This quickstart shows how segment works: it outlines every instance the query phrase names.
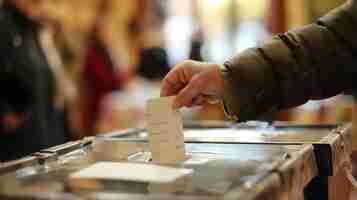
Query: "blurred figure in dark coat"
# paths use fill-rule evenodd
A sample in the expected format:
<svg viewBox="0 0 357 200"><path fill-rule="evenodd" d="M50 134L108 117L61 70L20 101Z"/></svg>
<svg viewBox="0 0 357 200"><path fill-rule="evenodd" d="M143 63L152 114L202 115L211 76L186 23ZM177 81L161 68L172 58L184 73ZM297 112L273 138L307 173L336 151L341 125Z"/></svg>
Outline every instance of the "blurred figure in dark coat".
<svg viewBox="0 0 357 200"><path fill-rule="evenodd" d="M39 6L35 7L39 2L35 4L31 1L23 0L9 0L1 3L0 10L0 78L0 161L6 161L19 158L45 148L64 143L68 140L65 128L65 119L63 111L57 109L54 105L54 100L56 84L54 76L40 40L41 23L53 23L46 16L45 10Z"/></svg>

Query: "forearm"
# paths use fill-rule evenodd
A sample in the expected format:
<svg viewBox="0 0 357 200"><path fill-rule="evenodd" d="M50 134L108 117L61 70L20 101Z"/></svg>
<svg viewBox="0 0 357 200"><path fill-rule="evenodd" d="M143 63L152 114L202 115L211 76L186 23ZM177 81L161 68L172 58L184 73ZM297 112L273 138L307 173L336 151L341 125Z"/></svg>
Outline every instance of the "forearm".
<svg viewBox="0 0 357 200"><path fill-rule="evenodd" d="M319 22L286 33L275 37L257 48L249 49L234 57L229 61L225 63L222 74L226 82L226 88L224 98L225 103L228 113L232 115L239 115L240 120L247 120L254 119L267 112L274 110L283 109L295 106L300 105L311 99L318 99L330 97L342 92L349 90L352 86L352 74L353 66L357 64L356 60L354 60L354 53L357 48L357 11L350 2L335 10L319 20Z"/></svg>

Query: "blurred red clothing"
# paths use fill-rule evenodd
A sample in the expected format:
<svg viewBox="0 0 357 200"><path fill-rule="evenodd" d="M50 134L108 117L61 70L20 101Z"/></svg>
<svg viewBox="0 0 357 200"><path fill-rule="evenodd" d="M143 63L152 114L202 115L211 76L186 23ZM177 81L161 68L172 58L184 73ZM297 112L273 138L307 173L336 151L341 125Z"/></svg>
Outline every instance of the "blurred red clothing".
<svg viewBox="0 0 357 200"><path fill-rule="evenodd" d="M120 90L122 85L122 81L120 80L119 75L116 71L113 63L110 57L108 52L100 41L94 39L88 50L84 68L83 73L83 87L85 96L82 99L86 102L82 111L82 117L85 135L95 135L95 126L97 119L101 103L104 97L110 93L115 90Z"/></svg>

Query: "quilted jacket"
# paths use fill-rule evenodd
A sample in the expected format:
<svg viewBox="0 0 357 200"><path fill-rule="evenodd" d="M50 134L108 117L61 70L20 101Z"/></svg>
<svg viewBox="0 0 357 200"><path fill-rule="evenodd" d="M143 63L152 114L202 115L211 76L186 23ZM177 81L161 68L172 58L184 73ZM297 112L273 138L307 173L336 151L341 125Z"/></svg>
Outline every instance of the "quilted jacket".
<svg viewBox="0 0 357 200"><path fill-rule="evenodd" d="M349 0L348 2L325 15L312 24L276 36L255 48L248 49L225 62L221 70L222 75L226 83L224 102L227 114L236 120L243 121L255 119L272 112L300 105L309 100L323 99L342 93L349 93L356 89L357 82L353 78L357 68L357 0Z"/></svg>

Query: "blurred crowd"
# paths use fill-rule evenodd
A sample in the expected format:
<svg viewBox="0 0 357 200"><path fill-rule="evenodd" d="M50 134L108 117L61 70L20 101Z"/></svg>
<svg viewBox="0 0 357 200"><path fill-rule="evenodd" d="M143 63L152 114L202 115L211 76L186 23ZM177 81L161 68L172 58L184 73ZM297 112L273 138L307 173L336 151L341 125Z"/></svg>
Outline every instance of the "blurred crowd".
<svg viewBox="0 0 357 200"><path fill-rule="evenodd" d="M165 52L161 45L160 27L165 16L160 1L132 1L123 3L123 1L97 0L74 1L66 0L2 0L0 4L0 34L1 38L0 51L0 83L1 91L0 106L1 136L0 143L1 148L0 155L2 161L22 156L41 149L60 144L72 139L93 135L100 131L99 126L100 117L112 116L111 112L104 112L104 104L106 97L115 92L135 91L136 85L133 80L138 79L135 83L142 82L145 78L152 82L152 88L156 88L154 80L160 80L169 69ZM135 116L125 117L129 121L137 121L143 114L134 111L141 110L136 108L126 112ZM133 105L134 96L127 94L130 98L120 106L126 109L125 103ZM122 127L128 126L123 119ZM151 43L146 42L150 38Z"/></svg>
<svg viewBox="0 0 357 200"><path fill-rule="evenodd" d="M4 134L0 133L2 149L11 149L16 137L22 137L16 140L25 143L41 143L36 149L51 146L70 140L118 129L143 126L146 99L159 95L160 81L177 62L187 59L222 62L236 52L255 45L272 34L286 30L285 21L288 19L304 23L308 21L285 16L283 2L289 2L282 0L253 0L248 4L238 0L93 0L0 0L0 73L0 100L1 130ZM325 121L328 106L309 106L315 109L313 113L290 116L293 113L300 113L301 109L280 115L280 119L314 122ZM225 118L219 105L210 105L205 107L184 112L187 119L198 119L221 120ZM348 119L349 106L345 106L339 110L343 119ZM43 141L33 133L51 136ZM23 149L22 154L35 151L35 149ZM295 9L291 15L302 15ZM17 142L16 146L26 146ZM330 102L326 105L337 105ZM8 154L1 149L4 155Z"/></svg>

